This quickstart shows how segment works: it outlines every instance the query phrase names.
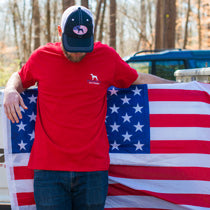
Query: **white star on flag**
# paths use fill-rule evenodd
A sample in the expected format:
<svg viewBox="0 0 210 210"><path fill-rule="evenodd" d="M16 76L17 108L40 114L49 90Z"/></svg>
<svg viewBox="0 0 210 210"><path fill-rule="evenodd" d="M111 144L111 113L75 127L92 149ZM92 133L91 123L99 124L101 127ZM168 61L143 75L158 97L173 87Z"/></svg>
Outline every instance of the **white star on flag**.
<svg viewBox="0 0 210 210"><path fill-rule="evenodd" d="M25 150L26 150L25 145L26 147L27 143L24 143L22 139L21 142L22 143L17 144L20 146L20 150L24 149Z"/></svg>
<svg viewBox="0 0 210 210"><path fill-rule="evenodd" d="M119 148L117 148L121 145L119 144L117 144L115 140L113 144L110 145L112 146L112 150L116 149L119 150Z"/></svg>
<svg viewBox="0 0 210 210"><path fill-rule="evenodd" d="M124 98L121 98L121 99L123 102L124 105L126 103L129 104L129 100L131 100L131 99L126 97L126 94Z"/></svg>
<svg viewBox="0 0 210 210"><path fill-rule="evenodd" d="M122 135L124 138L124 143L126 140L131 141L130 137L133 135L129 135L127 131L126 134Z"/></svg>
<svg viewBox="0 0 210 210"><path fill-rule="evenodd" d="M26 124L23 124L22 120L21 122L18 126L17 124L18 129L19 127L18 131L23 130L25 131L25 128Z"/></svg>
<svg viewBox="0 0 210 210"><path fill-rule="evenodd" d="M137 144L133 144L136 146L136 150L138 150L138 149L142 151L143 151L142 146L143 148L144 144L141 144L139 140Z"/></svg>
<svg viewBox="0 0 210 210"><path fill-rule="evenodd" d="M139 130L139 131L143 132L142 129L143 126L144 128L144 125L141 125L139 121L137 125L133 125L136 127L136 131L135 132Z"/></svg>
<svg viewBox="0 0 210 210"><path fill-rule="evenodd" d="M135 113L139 112L142 113L142 111L141 111L143 107L140 107L138 103L136 107L132 107L135 109Z"/></svg>
<svg viewBox="0 0 210 210"><path fill-rule="evenodd" d="M30 115L28 115L30 119L30 123L32 121L36 121L36 114L35 116L34 112Z"/></svg>
<svg viewBox="0 0 210 210"><path fill-rule="evenodd" d="M111 97L113 95L117 95L118 90L116 90L113 86L113 88L109 90L111 94Z"/></svg>
<svg viewBox="0 0 210 210"><path fill-rule="evenodd" d="M111 128L112 126L112 132L115 131L119 132L118 127L119 129L120 125L117 125L115 121L114 124L115 125L110 125Z"/></svg>
<svg viewBox="0 0 210 210"><path fill-rule="evenodd" d="M135 90L131 90L134 92L134 97L136 95L140 95L141 97L140 91L141 93L142 89L138 89L138 87L136 87Z"/></svg>
<svg viewBox="0 0 210 210"><path fill-rule="evenodd" d="M116 112L117 114L118 112L119 107L116 107L114 103L113 107L110 107L110 108L112 111L112 113Z"/></svg>
<svg viewBox="0 0 210 210"><path fill-rule="evenodd" d="M35 137L35 133L34 130L31 134L27 134L31 137L30 140L33 140Z"/></svg>
<svg viewBox="0 0 210 210"><path fill-rule="evenodd" d="M126 112L126 115L121 117L125 120L122 122L126 122L126 121L130 122L130 118L133 116L129 116Z"/></svg>
<svg viewBox="0 0 210 210"><path fill-rule="evenodd" d="M30 97L27 98L31 101L28 103L36 103L36 101L37 97L36 97L33 95Z"/></svg>

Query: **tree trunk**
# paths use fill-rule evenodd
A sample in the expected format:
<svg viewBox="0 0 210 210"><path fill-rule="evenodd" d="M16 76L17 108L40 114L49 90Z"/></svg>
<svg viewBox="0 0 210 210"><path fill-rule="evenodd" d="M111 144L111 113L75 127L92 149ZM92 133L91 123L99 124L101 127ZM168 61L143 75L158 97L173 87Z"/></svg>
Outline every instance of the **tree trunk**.
<svg viewBox="0 0 210 210"><path fill-rule="evenodd" d="M103 38L104 24L105 14L107 2L107 0L103 0L104 2L103 3L103 7L101 19L99 32L99 36L98 41L102 42Z"/></svg>
<svg viewBox="0 0 210 210"><path fill-rule="evenodd" d="M144 35L142 36L146 38L146 4L145 0L142 0L141 3L140 7L141 15L141 20L140 18L141 26L140 25L141 34ZM138 47L137 50L138 51L141 44L141 48L143 49L146 49L146 44L147 46L145 39L141 39L143 38L141 36L139 43L137 47Z"/></svg>
<svg viewBox="0 0 210 210"><path fill-rule="evenodd" d="M9 4L10 8L11 8L13 20L14 33L15 43L17 47L17 50L16 50L18 58L22 60L20 53L20 49L18 40L17 36L18 38L17 31L17 20L16 13L14 5L13 6L10 2Z"/></svg>
<svg viewBox="0 0 210 210"><path fill-rule="evenodd" d="M28 58L28 53L26 39L26 31L25 26L22 21L20 11L16 0L14 2L14 7L15 17L17 21L17 22L19 25L20 31L19 31L21 35L20 38L21 36L21 43L20 47L21 51L20 49L21 60L25 62Z"/></svg>
<svg viewBox="0 0 210 210"><path fill-rule="evenodd" d="M50 4L50 0L47 0L46 7L46 29L47 27L46 38L47 42L51 42L51 15Z"/></svg>
<svg viewBox="0 0 210 210"><path fill-rule="evenodd" d="M81 5L87 8L89 8L89 1L87 0L81 0Z"/></svg>
<svg viewBox="0 0 210 210"><path fill-rule="evenodd" d="M63 11L64 11L69 7L75 5L75 0L62 0L63 6Z"/></svg>
<svg viewBox="0 0 210 210"><path fill-rule="evenodd" d="M201 23L201 15L200 11L201 7L201 0L198 0L197 4L198 2L198 6L197 16L198 26L198 49L201 49L202 47L202 38Z"/></svg>
<svg viewBox="0 0 210 210"><path fill-rule="evenodd" d="M103 0L99 0L97 1L96 14L95 22L94 31L94 40L97 36L97 28L98 24L101 11L101 8Z"/></svg>
<svg viewBox="0 0 210 210"><path fill-rule="evenodd" d="M32 41L32 29L33 21L32 16L33 12L32 11L33 5L32 0L30 2L31 9L29 11L28 18L29 22L28 33L28 48L29 56L32 52L32 43L31 45Z"/></svg>
<svg viewBox="0 0 210 210"><path fill-rule="evenodd" d="M165 0L165 7L164 18L165 22L164 26L164 48L167 49L175 48L175 37L176 19L176 0Z"/></svg>
<svg viewBox="0 0 210 210"><path fill-rule="evenodd" d="M39 1L37 0L33 0L33 15L34 29L35 27L34 32L34 50L38 48L40 45L40 16L39 5Z"/></svg>
<svg viewBox="0 0 210 210"><path fill-rule="evenodd" d="M163 49L174 48L175 46L175 36L176 16L176 0L158 0L157 6L156 24L156 34L155 45L155 49Z"/></svg>
<svg viewBox="0 0 210 210"><path fill-rule="evenodd" d="M188 0L188 8L186 17L185 28L184 38L183 49L186 49L186 47L188 39L188 27L189 19L191 8L191 2L192 1Z"/></svg>
<svg viewBox="0 0 210 210"><path fill-rule="evenodd" d="M116 48L116 0L110 0L110 46L114 48L115 50Z"/></svg>
<svg viewBox="0 0 210 210"><path fill-rule="evenodd" d="M164 8L164 0L159 0L157 1L156 14L156 24L155 41L155 49L162 49L163 47L164 28L164 20L163 16Z"/></svg>
<svg viewBox="0 0 210 210"><path fill-rule="evenodd" d="M149 26L149 30L151 38L151 41L149 45L149 49L152 50L152 48L154 49L153 45L154 47L154 43L155 37L153 35L153 26L152 21L153 23L152 12L152 4L154 4L154 2L150 0L148 4L148 14L149 18L148 16Z"/></svg>
<svg viewBox="0 0 210 210"><path fill-rule="evenodd" d="M58 37L57 39L58 36L57 27L57 16L58 8L57 10L58 5L56 0L53 2L53 36L52 41L54 42L58 41ZM59 23L60 25L60 22Z"/></svg>

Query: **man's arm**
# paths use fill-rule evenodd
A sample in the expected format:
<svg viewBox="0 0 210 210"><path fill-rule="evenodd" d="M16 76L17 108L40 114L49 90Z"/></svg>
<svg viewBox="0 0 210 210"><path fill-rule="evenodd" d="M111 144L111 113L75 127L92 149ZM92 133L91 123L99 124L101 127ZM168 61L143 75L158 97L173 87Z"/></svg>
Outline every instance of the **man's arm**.
<svg viewBox="0 0 210 210"><path fill-rule="evenodd" d="M138 77L133 83L133 85L142 84L160 84L171 83L175 83L175 81L168 80L158 77L154 75L142 73L138 73Z"/></svg>
<svg viewBox="0 0 210 210"><path fill-rule="evenodd" d="M22 108L27 109L27 108L24 103L22 98L20 95L20 93L24 91L24 90L21 79L18 73L16 72L15 74L14 72L8 81L4 91L4 101L3 103L6 116L14 123L14 122L18 123L19 121L18 116L21 120L22 119L22 115L21 113L20 106L21 104Z"/></svg>

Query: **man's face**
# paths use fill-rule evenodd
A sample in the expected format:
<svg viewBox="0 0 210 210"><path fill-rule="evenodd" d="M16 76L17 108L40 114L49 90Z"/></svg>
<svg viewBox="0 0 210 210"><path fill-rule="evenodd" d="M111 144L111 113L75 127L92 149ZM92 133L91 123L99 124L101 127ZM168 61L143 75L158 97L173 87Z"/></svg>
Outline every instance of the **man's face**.
<svg viewBox="0 0 210 210"><path fill-rule="evenodd" d="M78 52L79 53L67 52L64 48L62 44L62 49L67 59L73 62L77 62L75 63L79 62L85 57L86 53Z"/></svg>
<svg viewBox="0 0 210 210"><path fill-rule="evenodd" d="M61 42L62 49L67 59L73 62L79 62L85 57L86 53L82 52L75 53L71 52L67 52L64 48L62 43L62 39ZM61 26L58 26L58 33L61 38L62 36L62 31Z"/></svg>
<svg viewBox="0 0 210 210"><path fill-rule="evenodd" d="M64 48L62 43L62 49L67 59L71 61L76 63L79 62L85 57L86 53L81 52L75 53L71 52L67 52Z"/></svg>
<svg viewBox="0 0 210 210"><path fill-rule="evenodd" d="M73 62L77 62L75 63L79 62L85 57L86 53L79 53L81 52L77 53L74 53L68 52L64 50L64 53L68 60L72 61Z"/></svg>

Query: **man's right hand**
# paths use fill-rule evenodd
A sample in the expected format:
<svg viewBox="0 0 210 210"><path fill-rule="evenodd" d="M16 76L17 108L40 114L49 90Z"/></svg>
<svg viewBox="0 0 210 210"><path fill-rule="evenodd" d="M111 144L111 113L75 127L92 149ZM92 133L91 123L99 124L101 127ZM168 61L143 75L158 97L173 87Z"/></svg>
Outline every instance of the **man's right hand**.
<svg viewBox="0 0 210 210"><path fill-rule="evenodd" d="M22 115L21 113L20 106L24 109L28 109L25 105L22 98L18 92L15 88L12 88L6 87L4 91L4 102L3 102L5 113L8 119L12 121L12 123L19 123L19 119L22 119Z"/></svg>

